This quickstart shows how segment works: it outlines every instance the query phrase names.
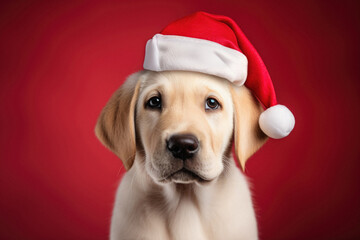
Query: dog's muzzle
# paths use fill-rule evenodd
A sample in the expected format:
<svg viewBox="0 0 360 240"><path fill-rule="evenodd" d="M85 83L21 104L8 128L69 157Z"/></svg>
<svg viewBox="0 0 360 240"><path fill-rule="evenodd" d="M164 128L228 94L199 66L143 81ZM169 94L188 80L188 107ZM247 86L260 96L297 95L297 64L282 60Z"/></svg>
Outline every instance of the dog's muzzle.
<svg viewBox="0 0 360 240"><path fill-rule="evenodd" d="M192 169L188 168L186 162L191 161L195 161L196 154L200 151L200 145L199 141L195 135L189 134L174 134L166 141L166 145L167 149L175 159L172 159L173 163L181 168L177 169L168 176L167 175L166 180L173 181L177 183L188 183L196 181L199 182L207 181L201 177L197 172Z"/></svg>

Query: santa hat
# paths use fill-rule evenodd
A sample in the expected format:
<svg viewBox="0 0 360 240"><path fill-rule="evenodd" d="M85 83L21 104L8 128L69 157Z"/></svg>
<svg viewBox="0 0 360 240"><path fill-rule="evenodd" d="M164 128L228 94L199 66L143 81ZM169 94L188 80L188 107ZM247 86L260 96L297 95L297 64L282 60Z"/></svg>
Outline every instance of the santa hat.
<svg viewBox="0 0 360 240"><path fill-rule="evenodd" d="M285 137L291 132L295 124L295 118L289 109L282 105L277 104L276 96L272 82L268 72L260 56L241 30L233 20L224 16L214 15L203 12L197 12L172 23L166 27L147 42L144 64L144 69L155 71L160 71L179 70L200 72L217 76L224 78L239 86L245 84L264 106L265 110L260 116L259 123L261 130L270 137L277 139Z"/></svg>

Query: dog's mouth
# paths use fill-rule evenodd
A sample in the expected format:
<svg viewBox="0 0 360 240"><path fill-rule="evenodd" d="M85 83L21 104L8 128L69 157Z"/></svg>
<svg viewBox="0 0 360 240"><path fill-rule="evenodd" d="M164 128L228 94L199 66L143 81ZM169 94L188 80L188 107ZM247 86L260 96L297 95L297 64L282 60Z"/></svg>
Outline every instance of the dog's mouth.
<svg viewBox="0 0 360 240"><path fill-rule="evenodd" d="M196 182L200 183L204 183L212 181L207 179L206 179L195 173L187 169L183 168L169 175L168 177L164 178L162 182L172 182L180 184L188 184Z"/></svg>

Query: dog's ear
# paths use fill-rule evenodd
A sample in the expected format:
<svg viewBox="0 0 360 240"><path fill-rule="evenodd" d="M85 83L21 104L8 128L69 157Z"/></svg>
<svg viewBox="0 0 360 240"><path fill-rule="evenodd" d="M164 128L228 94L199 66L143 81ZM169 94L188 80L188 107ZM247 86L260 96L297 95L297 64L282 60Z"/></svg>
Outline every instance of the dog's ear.
<svg viewBox="0 0 360 240"><path fill-rule="evenodd" d="M130 169L135 158L136 148L135 123L135 110L140 84L141 72L139 72L129 76L125 82L113 95L103 109L98 119L95 129L95 133L99 140L122 160L125 167L128 171Z"/></svg>
<svg viewBox="0 0 360 240"><path fill-rule="evenodd" d="M234 137L235 153L238 159L243 170L245 169L245 164L248 158L258 150L267 140L267 136L261 130L258 122L260 114L263 110L260 104L257 100L245 86L238 87L232 86L230 88L233 100L234 106Z"/></svg>

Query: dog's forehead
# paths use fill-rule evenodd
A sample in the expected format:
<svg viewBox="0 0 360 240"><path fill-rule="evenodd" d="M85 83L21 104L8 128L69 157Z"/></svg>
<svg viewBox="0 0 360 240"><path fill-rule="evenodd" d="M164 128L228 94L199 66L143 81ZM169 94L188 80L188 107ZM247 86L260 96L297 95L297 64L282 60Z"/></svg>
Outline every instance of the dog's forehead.
<svg viewBox="0 0 360 240"><path fill-rule="evenodd" d="M140 93L150 89L162 89L166 92L186 92L190 91L199 92L206 92L213 91L217 92L222 95L228 95L229 91L229 83L227 80L214 76L206 74L194 72L178 71L168 71L164 72L150 72L147 76L143 81L140 88Z"/></svg>

